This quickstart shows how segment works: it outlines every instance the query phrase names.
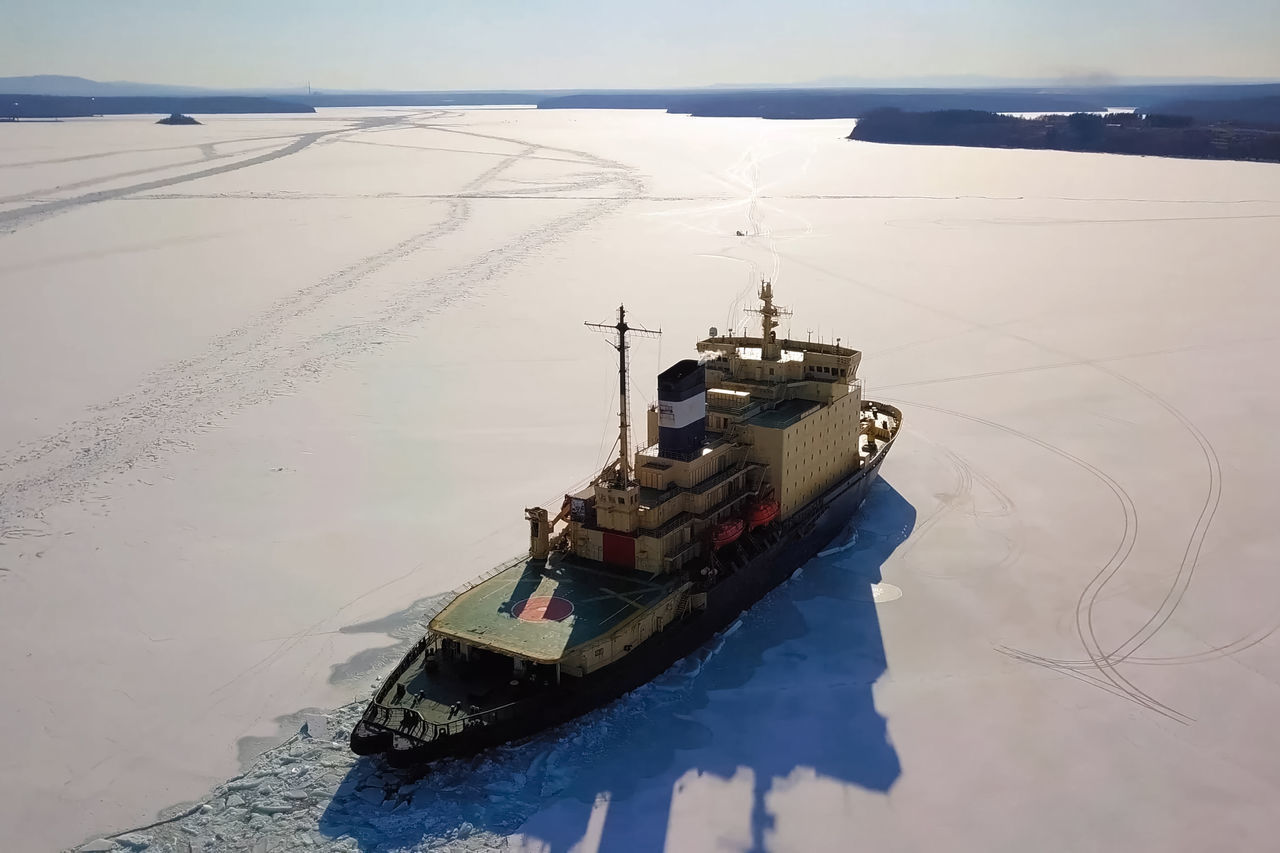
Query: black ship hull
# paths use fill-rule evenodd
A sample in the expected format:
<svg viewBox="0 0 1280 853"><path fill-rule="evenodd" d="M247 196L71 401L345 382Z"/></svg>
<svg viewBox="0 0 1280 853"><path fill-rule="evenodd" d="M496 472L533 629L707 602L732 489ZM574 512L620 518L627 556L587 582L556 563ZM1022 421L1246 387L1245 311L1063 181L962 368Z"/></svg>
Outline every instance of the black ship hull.
<svg viewBox="0 0 1280 853"><path fill-rule="evenodd" d="M384 753L389 763L398 767L420 766L447 757L466 757L493 746L526 737L599 708L650 681L707 642L826 547L853 518L866 497L893 442L884 441L870 462L785 522L742 538L733 569L707 592L705 609L695 610L645 641L618 663L579 678L572 678L522 702L509 714L431 741L418 742L378 723L374 703L351 735L351 749L361 755Z"/></svg>

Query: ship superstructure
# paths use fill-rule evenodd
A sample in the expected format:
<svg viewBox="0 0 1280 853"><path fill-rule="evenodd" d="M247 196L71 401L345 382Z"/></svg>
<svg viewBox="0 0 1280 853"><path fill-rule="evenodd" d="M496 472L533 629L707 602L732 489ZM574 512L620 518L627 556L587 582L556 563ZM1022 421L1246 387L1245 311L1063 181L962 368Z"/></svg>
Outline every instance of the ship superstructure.
<svg viewBox="0 0 1280 853"><path fill-rule="evenodd" d="M896 408L862 401L858 351L836 344L777 339L778 318L786 312L774 304L772 284L763 281L759 291L760 336L711 335L697 344L698 358L679 361L658 376L658 403L647 411L647 447L632 450L628 415L627 338L636 332L619 307L614 346L619 352L619 454L585 489L566 495L557 515L543 508L527 509L530 549L459 594L430 620L428 633L383 684L351 739L356 752L381 752L406 763L469 752L576 715L651 678L736 616L825 544L861 501L900 425Z"/></svg>

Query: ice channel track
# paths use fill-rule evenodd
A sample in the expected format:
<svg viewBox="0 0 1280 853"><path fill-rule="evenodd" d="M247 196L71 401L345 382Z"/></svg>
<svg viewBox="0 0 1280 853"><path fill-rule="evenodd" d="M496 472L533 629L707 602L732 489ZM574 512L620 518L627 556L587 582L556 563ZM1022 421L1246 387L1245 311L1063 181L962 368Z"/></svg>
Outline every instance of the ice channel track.
<svg viewBox="0 0 1280 853"><path fill-rule="evenodd" d="M166 151L184 151L198 146L192 144L185 145L113 150L49 159L0 163L0 170L43 165L52 165L136 154L147 154ZM206 144L211 146L283 139L297 139L295 134L278 134L268 136L246 137L222 140ZM206 145L199 145L203 149Z"/></svg>
<svg viewBox="0 0 1280 853"><path fill-rule="evenodd" d="M199 149L201 156L195 159L98 176L79 181L9 196L0 197L0 204L34 200L38 200L43 196L74 190L146 174L151 174L204 163L252 154L270 149L275 150L275 145L258 146L233 152L218 153L215 147L223 142L189 146ZM235 144L251 141L245 138L236 140L226 140L224 144ZM41 204L56 201L52 199Z"/></svg>
<svg viewBox="0 0 1280 853"><path fill-rule="evenodd" d="M1045 667L1085 682L1183 724L1194 721L1190 716L1159 701L1139 688L1118 671L1117 665L1124 662L1131 653L1150 639L1168 620L1189 583L1191 567L1184 561L1161 608L1133 636L1114 651L1104 652L1096 634L1093 619L1093 608L1102 589L1119 571L1129 557L1137 537L1138 517L1136 506L1127 491L1109 475L1079 457L1041 439L1008 426L976 416L915 401L894 400L905 405L930 410L990 427L1041 447L1087 472L1102 482L1116 498L1122 508L1123 532L1115 550L1082 591L1075 606L1077 634L1088 657L1088 661L1060 661L1005 646L997 646L997 650L1017 660ZM1207 527L1204 512L1193 533L1187 551L1197 553ZM1142 638L1127 654L1120 654L1130 643ZM1210 499L1216 507L1216 492L1211 492Z"/></svg>
<svg viewBox="0 0 1280 853"><path fill-rule="evenodd" d="M217 338L202 355L175 363L147 377L131 392L93 408L91 416L74 421L44 439L22 445L0 456L0 539L40 533L40 513L57 503L76 499L114 475L178 449L189 448L188 440L238 410L286 393L299 382L318 377L346 359L408 333L427 316L478 294L486 284L526 259L640 196L645 187L629 166L575 150L532 144L522 140L427 126L434 130L489 138L524 146L470 181L448 204L446 219L282 299L255 319ZM372 274L428 247L462 227L472 216L471 194L480 191L521 160L542 150L571 156L595 169L572 185L578 190L615 187L610 197L595 199L445 272L389 292L368 286ZM29 222L81 204L107 200L267 162L299 151L322 138L404 121L403 117L362 122L357 128L308 134L271 154L187 175L0 214L0 222ZM319 313L332 299L361 289L375 316L368 322L339 326L299 339L288 338L288 325Z"/></svg>
<svg viewBox="0 0 1280 853"><path fill-rule="evenodd" d="M1202 662L1230 655L1255 645L1270 636L1280 625L1274 623L1232 642L1189 656L1134 658L1136 652L1148 643L1168 622L1182 601L1195 573L1204 541L1220 503L1222 484L1221 465L1215 450L1203 432L1180 411L1147 387L1101 364L1091 363L1092 367L1123 383L1161 407L1179 423L1195 441L1205 462L1207 478L1206 495L1169 588L1156 611L1133 633L1110 652L1104 652L1097 638L1094 623L1094 610L1102 590L1120 569L1132 548L1137 532L1137 513L1132 500L1118 483L1082 460L1024 433L980 419L943 409L935 410L1005 430L1057 453L1102 479L1121 501L1125 509L1125 532L1121 543L1124 553L1119 561L1105 565L1080 594L1075 610L1078 633L1090 660L1069 660L1050 658L1002 646L999 650L1017 659L1077 675L1082 671L1097 670L1119 687L1109 676L1117 676L1115 665L1126 662L1161 665ZM1158 709L1173 710L1157 702ZM1121 678L1125 686L1132 687L1131 683Z"/></svg>
<svg viewBox="0 0 1280 853"><path fill-rule="evenodd" d="M953 468L956 475L956 484L949 492L939 496L942 500L927 516L918 519L909 538L896 551L899 561L909 555L940 521L950 513L960 511L976 520L983 518L1008 518L1016 522L1015 504L995 481L975 470L968 460L946 447L933 443L938 454L946 459ZM1001 570L1009 567L1017 561L1022 549L1021 538L1007 539L1010 548L1006 554L991 570ZM973 495L975 480L996 500L997 508L992 510L979 510ZM918 436L919 440L928 442L927 437ZM941 576L924 573L928 578Z"/></svg>
<svg viewBox="0 0 1280 853"><path fill-rule="evenodd" d="M969 376L937 379L924 383L907 383L898 387L1077 366L1089 366L1122 383L1164 409L1195 440L1205 460L1208 480L1206 497L1170 587L1159 607L1131 636L1114 649L1106 652L1097 638L1093 611L1103 589L1123 567L1137 539L1138 511L1129 493L1105 472L1078 457L1035 436L977 416L912 401L894 401L978 423L1035 444L1095 476L1113 493L1122 508L1123 532L1115 551L1081 592L1074 609L1077 633L1088 660L1061 660L999 645L997 650L1016 659L1051 669L1094 685L1186 725L1193 718L1157 700L1134 685L1117 669L1153 638L1166 625L1182 601L1194 575L1203 543L1216 513L1221 493L1221 466L1212 444L1193 422L1160 395L1097 360L1090 360L1013 333L999 326L983 323L891 292L863 281L790 257L799 265L966 325L970 331L981 330L1028 344L1064 360L1057 363ZM1166 664L1198 662L1228 655L1257 644L1280 628L1280 615L1277 622L1217 648L1182 658L1144 658L1133 662Z"/></svg>
<svg viewBox="0 0 1280 853"><path fill-rule="evenodd" d="M48 201L13 210L0 212L0 234L10 233L39 221L84 205L123 198L136 194L231 172L280 159L297 153L327 137L360 132L401 123L408 116L392 116L367 118L358 121L355 126L302 134L289 144L267 153L223 165L118 188L97 191L70 198Z"/></svg>

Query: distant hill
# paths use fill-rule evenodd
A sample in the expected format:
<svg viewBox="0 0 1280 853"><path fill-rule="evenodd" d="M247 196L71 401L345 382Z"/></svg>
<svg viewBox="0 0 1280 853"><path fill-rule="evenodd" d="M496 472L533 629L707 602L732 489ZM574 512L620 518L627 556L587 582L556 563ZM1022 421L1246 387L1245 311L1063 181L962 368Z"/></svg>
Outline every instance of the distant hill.
<svg viewBox="0 0 1280 853"><path fill-rule="evenodd" d="M148 84L125 82L102 82L81 77L61 75L35 75L15 77L0 77L0 92L10 92L33 95L100 97L105 96L145 96L214 94L211 90L196 87Z"/></svg>
<svg viewBox="0 0 1280 853"><path fill-rule="evenodd" d="M308 113L316 111L310 105L281 99L230 96L84 97L14 94L0 94L0 118L37 119L80 117L100 115L161 114Z"/></svg>

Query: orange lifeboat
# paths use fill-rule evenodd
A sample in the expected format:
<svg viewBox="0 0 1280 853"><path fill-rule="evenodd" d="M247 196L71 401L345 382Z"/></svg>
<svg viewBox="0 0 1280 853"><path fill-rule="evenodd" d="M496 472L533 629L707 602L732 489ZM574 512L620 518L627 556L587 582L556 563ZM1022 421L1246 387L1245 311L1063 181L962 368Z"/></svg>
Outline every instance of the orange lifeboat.
<svg viewBox="0 0 1280 853"><path fill-rule="evenodd" d="M713 549L718 549L730 544L738 539L744 531L746 526L744 520L740 518L731 518L713 527L711 533L711 537Z"/></svg>
<svg viewBox="0 0 1280 853"><path fill-rule="evenodd" d="M774 521L778 517L780 509L778 501L772 498L768 498L754 503L748 508L747 517L750 531L759 527L767 525Z"/></svg>

